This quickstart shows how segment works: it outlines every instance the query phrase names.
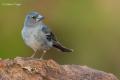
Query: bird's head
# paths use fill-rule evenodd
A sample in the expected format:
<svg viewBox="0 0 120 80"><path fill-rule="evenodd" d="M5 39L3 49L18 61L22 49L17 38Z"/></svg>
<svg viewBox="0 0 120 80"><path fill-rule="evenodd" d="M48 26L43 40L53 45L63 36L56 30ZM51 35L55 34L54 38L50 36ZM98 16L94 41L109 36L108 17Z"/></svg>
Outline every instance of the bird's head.
<svg viewBox="0 0 120 80"><path fill-rule="evenodd" d="M25 25L33 25L38 23L44 19L44 16L43 16L37 12L33 11L33 12L28 13L25 20Z"/></svg>

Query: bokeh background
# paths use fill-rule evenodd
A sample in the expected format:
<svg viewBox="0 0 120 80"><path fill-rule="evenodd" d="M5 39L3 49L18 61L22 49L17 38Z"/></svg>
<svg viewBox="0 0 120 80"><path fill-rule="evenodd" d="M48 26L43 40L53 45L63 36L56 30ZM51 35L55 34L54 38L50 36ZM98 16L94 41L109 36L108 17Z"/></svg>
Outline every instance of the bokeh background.
<svg viewBox="0 0 120 80"><path fill-rule="evenodd" d="M25 45L21 37L21 32L23 25L24 19L27 13L33 10L36 11L40 12L42 14L46 17L44 21L54 32L61 43L70 48L74 49L74 52L67 54L65 54L54 49L50 51L45 55L45 59L53 59L59 63L62 64L75 64L86 65L90 67L108 72L113 73L119 77L120 75L120 0L0 0L0 57L3 58L13 58L17 56L21 56L26 57L31 56L33 52L30 48ZM8 3L13 4L18 3L22 4L21 6L9 5L5 5L3 4Z"/></svg>

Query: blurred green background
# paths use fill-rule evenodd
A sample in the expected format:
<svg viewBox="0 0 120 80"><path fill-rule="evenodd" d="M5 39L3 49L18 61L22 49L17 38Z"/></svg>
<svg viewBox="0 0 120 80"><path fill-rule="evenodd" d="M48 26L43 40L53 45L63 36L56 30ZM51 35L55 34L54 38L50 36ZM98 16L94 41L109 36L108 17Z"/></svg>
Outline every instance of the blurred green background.
<svg viewBox="0 0 120 80"><path fill-rule="evenodd" d="M62 64L75 64L86 65L90 67L109 72L113 73L119 77L120 75L120 0L0 0L0 57L3 58L13 58L17 56L22 56L24 57L31 56L33 52L33 50L25 45L21 37L21 31L26 14L32 10L38 11L46 17L44 21L53 30L60 42L66 46L67 47L74 49L74 52L69 54L63 54L63 53L53 49L46 55L45 56L46 59L53 59L59 63ZM4 5L3 4L5 3L9 3L13 4L18 3L22 4L21 6L9 5L10 6Z"/></svg>

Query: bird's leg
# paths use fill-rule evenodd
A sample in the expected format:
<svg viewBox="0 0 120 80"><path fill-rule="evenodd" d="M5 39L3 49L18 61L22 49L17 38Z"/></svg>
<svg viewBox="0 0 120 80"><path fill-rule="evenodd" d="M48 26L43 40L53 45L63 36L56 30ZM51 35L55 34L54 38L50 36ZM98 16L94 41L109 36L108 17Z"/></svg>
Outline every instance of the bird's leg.
<svg viewBox="0 0 120 80"><path fill-rule="evenodd" d="M31 58L35 58L34 57L37 52L37 50L33 52L35 53L31 54L33 55L29 57Z"/></svg>
<svg viewBox="0 0 120 80"><path fill-rule="evenodd" d="M47 51L45 50L44 49L42 56L41 54L40 60L43 60L43 58Z"/></svg>

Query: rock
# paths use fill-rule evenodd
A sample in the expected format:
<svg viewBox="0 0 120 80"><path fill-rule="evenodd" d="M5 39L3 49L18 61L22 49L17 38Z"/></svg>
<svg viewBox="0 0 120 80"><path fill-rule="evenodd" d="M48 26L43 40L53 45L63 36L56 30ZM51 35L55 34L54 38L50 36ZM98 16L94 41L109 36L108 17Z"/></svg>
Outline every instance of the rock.
<svg viewBox="0 0 120 80"><path fill-rule="evenodd" d="M93 69L86 66L74 65L60 65L53 60L42 60L30 58L26 58L18 57L13 60L8 59L6 60L2 60L1 58L0 63L0 80L118 80L113 74Z"/></svg>

